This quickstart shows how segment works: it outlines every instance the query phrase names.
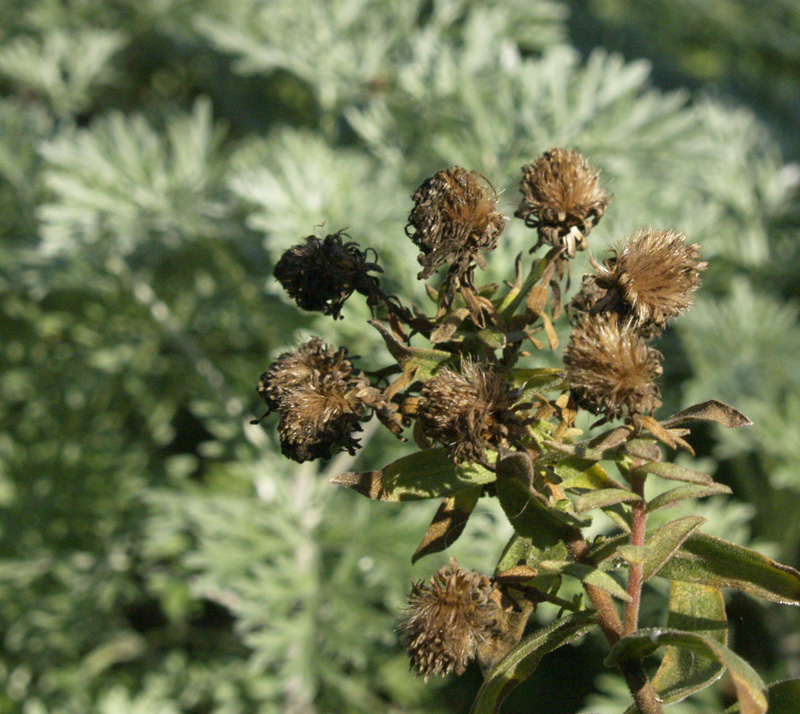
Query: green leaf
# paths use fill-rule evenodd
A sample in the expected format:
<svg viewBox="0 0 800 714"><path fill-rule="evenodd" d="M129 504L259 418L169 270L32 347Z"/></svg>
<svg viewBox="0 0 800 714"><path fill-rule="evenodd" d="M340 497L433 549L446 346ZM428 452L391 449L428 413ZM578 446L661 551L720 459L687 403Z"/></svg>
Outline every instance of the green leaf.
<svg viewBox="0 0 800 714"><path fill-rule="evenodd" d="M661 462L649 462L633 470L632 475L654 474L667 479L687 482L706 485L710 485L714 483L712 478L707 474L700 472L671 463Z"/></svg>
<svg viewBox="0 0 800 714"><path fill-rule="evenodd" d="M485 680L479 691L471 709L471 714L497 714L503 701L513 688L530 676L536 668L544 655L581 637L597 625L593 613L586 611L569 615L548 626L541 628L523 640L497 664Z"/></svg>
<svg viewBox="0 0 800 714"><path fill-rule="evenodd" d="M651 512L661 508L666 508L675 505L681 501L688 499L700 498L712 495L723 494L730 494L731 490L728 486L715 483L710 485L698 485L692 484L675 488L660 494L649 501L647 505L647 511Z"/></svg>
<svg viewBox="0 0 800 714"><path fill-rule="evenodd" d="M630 601L630 596L624 588L606 572L588 565L576 563L571 561L563 561L543 560L538 564L541 569L560 574L568 575L577 579L586 584L593 585L626 602Z"/></svg>
<svg viewBox="0 0 800 714"><path fill-rule="evenodd" d="M769 708L768 710L769 714L797 714L798 710L798 702L800 702L800 679L792 679L778 682L771 685L767 688L767 697ZM738 703L725 710L724 714L740 714L741 711Z"/></svg>
<svg viewBox="0 0 800 714"><path fill-rule="evenodd" d="M441 552L452 545L462 533L470 516L482 493L482 486L475 486L461 490L450 496L444 498L421 542L411 559L412 564L424 556L437 552Z"/></svg>
<svg viewBox="0 0 800 714"><path fill-rule="evenodd" d="M575 489L604 489L623 488L623 486L611 477L601 465L593 461L574 456L569 456L552 465L553 470L562 480L562 488L566 490Z"/></svg>
<svg viewBox="0 0 800 714"><path fill-rule="evenodd" d="M503 509L517 533L532 540L536 546L545 547L552 545L560 540L573 529L588 524L574 516L549 505L545 498L536 492L533 486L533 464L528 456L519 452L515 452L505 456L497 462L497 477L495 487L497 496Z"/></svg>
<svg viewBox="0 0 800 714"><path fill-rule="evenodd" d="M636 501L641 501L640 496L626 489L614 488L608 488L589 492L579 497L576 503L576 512L581 513L597 508L600 508L623 502Z"/></svg>
<svg viewBox="0 0 800 714"><path fill-rule="evenodd" d="M401 343L380 321L374 320L369 323L377 329L383 338L389 351L404 371L414 367L418 368L416 375L417 379L426 380L435 375L447 362L452 360L453 356L450 352L432 349L413 348Z"/></svg>
<svg viewBox="0 0 800 714"><path fill-rule="evenodd" d="M647 536L645 542L645 547L647 554L643 570L643 579L647 580L657 574L664 565L676 552L680 546L692 532L707 520L698 516L688 516L671 521ZM624 557L624 546L619 549L620 553Z"/></svg>
<svg viewBox="0 0 800 714"><path fill-rule="evenodd" d="M727 428L735 428L754 424L747 416L733 407L717 400L711 400L687 408L673 415L661 423L664 426L670 428L692 420L713 421Z"/></svg>
<svg viewBox="0 0 800 714"><path fill-rule="evenodd" d="M689 631L712 639L723 645L727 645L727 621L723 597L719 589L703 585L676 581L672 583L667 627L674 630ZM722 675L725 667L717 660L687 649L671 645L666 647L663 660L651 683L659 697L667 704L679 701L713 683Z"/></svg>
<svg viewBox="0 0 800 714"><path fill-rule="evenodd" d="M800 572L791 567L780 564L754 551L696 531L690 535L675 555L657 574L667 579L706 584L714 587L737 589L768 600L785 604L800 605Z"/></svg>
<svg viewBox="0 0 800 714"><path fill-rule="evenodd" d="M728 669L735 688L741 709L741 714L764 714L767 710L766 687L758 675L746 661L715 639L695 633L677 630L652 628L639 630L619 640L611 649L606 659L607 664L614 665L625 660L634 659L640 660L650 655L660 646L669 645L694 652L715 660Z"/></svg>
<svg viewBox="0 0 800 714"><path fill-rule="evenodd" d="M563 385L564 377L564 370L555 368L538 368L536 369L517 369L513 370L513 382L516 387L522 387L522 393L519 401L525 402L532 399L536 393L547 390L559 388Z"/></svg>
<svg viewBox="0 0 800 714"><path fill-rule="evenodd" d="M559 575L546 572L540 572L539 565L542 561L551 560L566 560L568 555L566 546L562 540L558 539L550 546L542 548L534 545L531 539L523 537L515 533L507 544L495 570L495 574L510 570L521 565L530 567L532 570L541 573L525 581L527 585L548 592L560 579Z"/></svg>
<svg viewBox="0 0 800 714"><path fill-rule="evenodd" d="M495 474L478 464L452 464L443 446L424 450L402 457L381 470L362 472L348 472L332 477L331 482L351 489L374 500L393 501L404 501L445 497L469 487L489 483L495 480Z"/></svg>

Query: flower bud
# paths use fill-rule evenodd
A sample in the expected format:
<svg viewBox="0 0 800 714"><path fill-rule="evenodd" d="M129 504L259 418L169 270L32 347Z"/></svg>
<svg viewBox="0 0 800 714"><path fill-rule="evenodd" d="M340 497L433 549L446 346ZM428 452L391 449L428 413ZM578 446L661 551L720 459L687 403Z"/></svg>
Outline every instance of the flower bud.
<svg viewBox="0 0 800 714"><path fill-rule="evenodd" d="M572 396L576 404L594 414L603 414L606 421L628 415L635 423L641 415L652 412L661 405L659 388L652 381L662 374L661 354L646 343L629 322L621 322L616 314L602 314L594 316L585 315L574 329L563 357Z"/></svg>
<svg viewBox="0 0 800 714"><path fill-rule="evenodd" d="M523 176L519 187L523 197L514 215L523 219L528 226L538 230L538 241L531 252L543 244L554 246L565 246L568 257L574 257L576 250L584 250L588 247L587 236L604 214L612 196L599 186L599 175L580 153L553 147L531 163L522 167Z"/></svg>
<svg viewBox="0 0 800 714"><path fill-rule="evenodd" d="M462 675L468 664L476 655L479 644L494 634L503 613L493 596L493 585L489 578L477 572L461 569L454 557L448 566L437 571L426 585L421 581L412 585L408 606L398 627L410 657L412 668L426 680L432 675L445 675L453 671Z"/></svg>

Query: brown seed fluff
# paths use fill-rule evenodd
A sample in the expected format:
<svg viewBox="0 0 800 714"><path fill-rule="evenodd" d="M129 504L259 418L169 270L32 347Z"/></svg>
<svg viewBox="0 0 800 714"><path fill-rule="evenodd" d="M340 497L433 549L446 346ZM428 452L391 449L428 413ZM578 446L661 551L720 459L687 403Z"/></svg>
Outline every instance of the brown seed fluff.
<svg viewBox="0 0 800 714"><path fill-rule="evenodd" d="M471 283L472 264L476 263L485 270L486 263L481 251L487 252L496 248L499 236L505 225L505 219L497 210L497 192L479 173L456 166L438 172L420 185L412 195L415 205L409 216L406 233L422 252L417 258L423 268L418 277L424 280L443 264L451 264L452 280Z"/></svg>
<svg viewBox="0 0 800 714"><path fill-rule="evenodd" d="M528 226L538 230L538 241L531 252L543 244L566 247L569 257L573 257L576 250L585 250L588 244L585 238L604 214L612 196L599 186L599 174L579 152L560 148L552 148L531 163L522 167L523 176L519 187L523 197L514 215L523 219Z"/></svg>
<svg viewBox="0 0 800 714"><path fill-rule="evenodd" d="M585 315L574 329L563 357L573 398L578 406L596 414L603 414L606 420L627 416L635 422L645 413L651 413L661 405L659 390L653 380L662 374L661 354L649 346L628 321L622 322L616 314L601 314L595 316Z"/></svg>
<svg viewBox="0 0 800 714"><path fill-rule="evenodd" d="M434 574L427 585L422 582L413 583L408 606L404 613L398 629L411 659L411 667L426 680L432 675L445 675L453 671L462 675L468 664L476 655L478 645L496 631L501 614L500 608L492 596L493 586L489 578L477 572L461 569L455 559L451 557L449 566L441 569Z"/></svg>
<svg viewBox="0 0 800 714"><path fill-rule="evenodd" d="M303 310L316 311L338 318L344 303L356 290L367 295L377 287L377 278L369 275L369 271L382 272L377 263L367 261L367 252L362 252L355 242L343 242L345 234L340 231L321 239L313 235L307 237L304 242L286 250L274 268L273 274L289 295Z"/></svg>
<svg viewBox="0 0 800 714"><path fill-rule="evenodd" d="M603 266L593 263L598 272L594 279L595 284L607 293L594 302L592 310L615 312L623 318L633 318L637 328L647 333L662 329L668 320L685 312L693 303L692 294L700 285L700 274L708 264L697 260L699 248L696 244L685 244L685 235L668 230L647 229L641 228L636 230L626 244L616 251L612 251Z"/></svg>
<svg viewBox="0 0 800 714"><path fill-rule="evenodd" d="M279 433L282 451L285 456L300 463L319 458L328 458L334 453L343 449L353 454L360 444L351 434L360 429L359 422L368 416L368 407L364 400L371 391L366 377L356 370L347 358L347 350L329 348L318 338L313 338L293 352L284 353L262 376L257 389L270 410L279 412Z"/></svg>
<svg viewBox="0 0 800 714"><path fill-rule="evenodd" d="M477 362L469 358L463 358L459 371L444 367L439 374L428 381L422 389L418 417L420 428L425 436L447 447L449 458L456 463L467 461L483 461L486 444L505 445L520 438L523 432L522 422L516 416L514 403L517 395L515 390L511 389L503 374L494 367Z"/></svg>

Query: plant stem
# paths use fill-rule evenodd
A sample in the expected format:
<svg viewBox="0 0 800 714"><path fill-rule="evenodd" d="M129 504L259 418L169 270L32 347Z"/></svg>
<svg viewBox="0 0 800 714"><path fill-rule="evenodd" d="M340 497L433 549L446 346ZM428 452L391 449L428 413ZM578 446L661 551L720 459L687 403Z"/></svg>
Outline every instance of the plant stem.
<svg viewBox="0 0 800 714"><path fill-rule="evenodd" d="M625 680L640 714L663 714L663 704L658 700L639 660L624 660L617 665ZM624 634L623 625L610 594L592 585L584 583L585 590L596 610L599 625L610 645L614 645ZM578 562L587 562L588 545L577 530L574 538L566 542L572 556Z"/></svg>
<svg viewBox="0 0 800 714"><path fill-rule="evenodd" d="M628 635L638 629L638 622L643 582L643 562L638 562L630 563L628 581L628 593L631 599L626 605L623 632ZM647 516L646 507L646 502L644 498L644 476L631 474L631 485L634 492L642 499L635 503L632 510L631 537L631 545L639 547L644 546Z"/></svg>

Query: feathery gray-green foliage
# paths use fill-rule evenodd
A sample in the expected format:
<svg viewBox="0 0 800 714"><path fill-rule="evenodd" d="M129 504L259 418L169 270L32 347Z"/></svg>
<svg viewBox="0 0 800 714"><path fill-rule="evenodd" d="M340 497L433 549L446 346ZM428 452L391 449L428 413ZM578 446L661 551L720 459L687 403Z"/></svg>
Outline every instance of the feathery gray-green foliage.
<svg viewBox="0 0 800 714"><path fill-rule="evenodd" d="M283 250L307 235L346 229L353 239L378 250L390 291L423 302L414 247L403 233L411 191L433 171L457 163L482 172L500 192L503 211L513 213L520 165L553 145L572 146L590 157L615 195L614 210L591 236L595 256L643 224L677 228L701 245L711 267L697 308L663 344L684 358L663 389L674 402L726 397L756 421L749 433L711 434L703 452L736 493L735 505L704 511L711 524L777 543L783 557L797 566L800 434L797 298L797 168L785 165L775 140L751 111L687 92L654 89L647 64L598 49L584 57L569 41L567 4L550 0L481 3L459 0L387 4L352 0L6 1L0 44L0 611L0 712L74 713L419 712L465 711L470 699L412 678L393 629L411 577L427 576L433 566L407 562L432 515L425 505L400 511L353 499L326 483L335 466L294 468L279 456L272 429L247 424L260 411L254 385L270 361L312 330L335 344L348 343L369 368L382 366L383 347L362 331L366 307L353 298L337 322L299 312L276 287L270 271ZM499 513L487 511L473 521L455 551L465 567L490 568L509 532ZM763 612L758 622L771 639L760 665L768 680L800 673L788 634L797 617ZM511 264L530 238L511 226L493 262ZM393 454L396 442L374 435L370 451ZM723 704L713 693L689 712ZM360 469L373 466L369 453L356 457ZM747 502L758 510L746 527ZM597 674L588 658L584 680ZM607 711L598 699L586 711Z"/></svg>

